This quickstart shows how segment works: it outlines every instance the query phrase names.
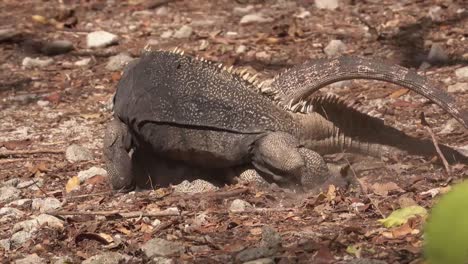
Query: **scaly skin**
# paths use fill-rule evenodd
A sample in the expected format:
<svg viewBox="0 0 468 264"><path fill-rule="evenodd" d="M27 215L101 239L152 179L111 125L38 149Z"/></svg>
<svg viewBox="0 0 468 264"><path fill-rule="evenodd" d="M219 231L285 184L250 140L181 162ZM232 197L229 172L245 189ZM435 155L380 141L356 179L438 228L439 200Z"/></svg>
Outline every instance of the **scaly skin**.
<svg viewBox="0 0 468 264"><path fill-rule="evenodd" d="M350 131L350 127L338 119L336 124L327 120L319 114L297 114L284 110L268 99L255 93L253 85L240 76L208 62L170 52L151 52L146 54L137 62L127 69L119 83L115 98L115 121L110 122L105 138L105 153L112 185L114 189L129 190L135 188L135 178L147 176L147 172L136 171L136 163L128 161L148 154L153 162L168 160L194 167L208 169L223 169L250 164L263 175L283 184L299 184L308 188L315 188L326 182L330 182L331 177L325 163L319 154L313 150L323 153L346 148L360 152L376 153L385 147L391 149L380 142L357 141L342 133ZM273 82L273 86L282 85L282 96L290 92L290 84L296 84L298 71L291 71L283 75L288 85L278 81ZM314 83L302 86L298 85L298 93L293 94L293 101L308 94L305 90ZM462 120L455 108L449 104L450 113ZM444 104L443 93L435 95L438 103ZM319 82L313 89L330 82L330 78L325 82ZM340 112L333 108L333 101L327 111ZM419 83L407 85L411 88L418 87ZM433 92L424 91L423 95L433 95ZM362 124L373 123L363 119ZM127 155L133 151L132 158Z"/></svg>

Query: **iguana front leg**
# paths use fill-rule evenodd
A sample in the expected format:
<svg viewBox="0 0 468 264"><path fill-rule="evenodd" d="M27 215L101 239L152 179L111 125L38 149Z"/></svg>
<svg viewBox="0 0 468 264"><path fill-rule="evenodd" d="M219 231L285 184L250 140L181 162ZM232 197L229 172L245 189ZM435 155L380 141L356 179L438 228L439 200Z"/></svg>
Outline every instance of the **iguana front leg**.
<svg viewBox="0 0 468 264"><path fill-rule="evenodd" d="M106 165L112 188L124 192L132 191L136 188L135 181L136 174L135 171L135 166L131 156L131 136L126 125L117 119L114 119L109 122L106 128L103 143L103 147L104 157Z"/></svg>
<svg viewBox="0 0 468 264"><path fill-rule="evenodd" d="M317 189L321 187L325 184L333 184L342 186L346 184L345 180L341 178L341 175L335 175L330 172L323 158L317 153L309 149L301 147L297 139L290 134L283 132L273 132L257 140L253 149L252 165L262 173L268 175L276 182L280 184L287 185L298 184L305 189Z"/></svg>

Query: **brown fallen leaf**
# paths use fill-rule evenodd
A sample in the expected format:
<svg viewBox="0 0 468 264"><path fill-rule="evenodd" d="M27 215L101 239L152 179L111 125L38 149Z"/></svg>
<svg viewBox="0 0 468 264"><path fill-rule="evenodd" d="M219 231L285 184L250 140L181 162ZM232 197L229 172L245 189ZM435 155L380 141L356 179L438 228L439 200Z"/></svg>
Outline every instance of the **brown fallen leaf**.
<svg viewBox="0 0 468 264"><path fill-rule="evenodd" d="M413 228L410 227L409 223L407 223L399 227L395 228L391 230L393 239L394 238L401 238L407 235L412 233L413 232Z"/></svg>
<svg viewBox="0 0 468 264"><path fill-rule="evenodd" d="M41 162L32 166L28 167L29 172L33 173L31 174L36 174L38 172L44 172L48 171L48 166L45 162Z"/></svg>
<svg viewBox="0 0 468 264"><path fill-rule="evenodd" d="M385 183L376 183L371 186L372 191L376 194L382 196L387 196L389 192L393 192L391 191L398 192L404 192L404 190L399 187L396 183L392 182L389 182Z"/></svg>
<svg viewBox="0 0 468 264"><path fill-rule="evenodd" d="M24 149L25 148L31 144L33 142L29 139L24 139L26 140L12 140L8 141L0 142L0 147L4 147L8 150Z"/></svg>
<svg viewBox="0 0 468 264"><path fill-rule="evenodd" d="M409 92L409 89L404 88L400 88L402 89L399 89L390 94L389 97L393 99L397 98Z"/></svg>

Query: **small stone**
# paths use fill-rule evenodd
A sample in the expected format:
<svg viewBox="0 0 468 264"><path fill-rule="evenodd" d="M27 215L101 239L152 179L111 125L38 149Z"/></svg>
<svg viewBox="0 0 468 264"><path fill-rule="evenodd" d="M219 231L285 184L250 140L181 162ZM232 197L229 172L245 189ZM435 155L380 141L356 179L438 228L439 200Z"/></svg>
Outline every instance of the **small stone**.
<svg viewBox="0 0 468 264"><path fill-rule="evenodd" d="M0 208L0 223L5 223L14 221L23 217L24 217L25 213L22 211L18 209L10 207L2 207L4 208Z"/></svg>
<svg viewBox="0 0 468 264"><path fill-rule="evenodd" d="M156 10L155 14L156 12L156 15L161 16L165 16L169 14L169 10L168 7L164 6L160 7Z"/></svg>
<svg viewBox="0 0 468 264"><path fill-rule="evenodd" d="M45 107L49 105L50 103L49 101L43 100L38 100L37 103L37 105L41 107Z"/></svg>
<svg viewBox="0 0 468 264"><path fill-rule="evenodd" d="M173 35L173 31L171 30L166 30L168 31L164 31L161 35L160 37L164 39L168 39L169 38Z"/></svg>
<svg viewBox="0 0 468 264"><path fill-rule="evenodd" d="M268 17L261 13L251 13L253 14L248 14L243 16L240 21L241 26L242 25L246 25L254 23L265 23L272 22L273 20L272 18Z"/></svg>
<svg viewBox="0 0 468 264"><path fill-rule="evenodd" d="M12 187L16 187L20 181L19 178L12 178L12 179L4 181L3 183L0 183L0 186L3 187L9 186Z"/></svg>
<svg viewBox="0 0 468 264"><path fill-rule="evenodd" d="M16 260L15 263L16 264L40 264L45 263L45 260L34 253L35 254L31 254L21 259Z"/></svg>
<svg viewBox="0 0 468 264"><path fill-rule="evenodd" d="M11 248L11 244L10 239L3 239L1 240L0 241L0 247L4 249L5 251L9 251Z"/></svg>
<svg viewBox="0 0 468 264"><path fill-rule="evenodd" d="M430 7L428 12L428 16L431 20L435 22L439 22L442 21L442 8L439 6L432 6L434 7Z"/></svg>
<svg viewBox="0 0 468 264"><path fill-rule="evenodd" d="M245 262L242 264L271 264L275 263L273 259L269 258L260 258L262 259L258 259Z"/></svg>
<svg viewBox="0 0 468 264"><path fill-rule="evenodd" d="M304 19L310 16L311 14L310 12L302 8L298 11L300 12L296 14L293 16L300 19Z"/></svg>
<svg viewBox="0 0 468 264"><path fill-rule="evenodd" d="M440 134L448 134L452 133L455 129L455 128L460 126L460 125L456 119L452 118L453 119L449 119L439 133Z"/></svg>
<svg viewBox="0 0 468 264"><path fill-rule="evenodd" d="M127 263L131 260L131 256L121 254L117 252L104 252L106 253L99 254L91 257L82 262L82 264L112 264Z"/></svg>
<svg viewBox="0 0 468 264"><path fill-rule="evenodd" d="M171 213L176 215L180 214L180 210L176 207L170 207L160 212L167 213Z"/></svg>
<svg viewBox="0 0 468 264"><path fill-rule="evenodd" d="M198 193L202 192L213 191L219 189L219 188L215 186L211 183L204 180L198 179L191 182L187 180L185 180L179 184L173 186L175 192L186 193Z"/></svg>
<svg viewBox="0 0 468 264"><path fill-rule="evenodd" d="M41 198L33 199L32 204L32 210L37 210L42 213L60 208L61 208L62 204L58 199L52 197L49 197L45 198Z"/></svg>
<svg viewBox="0 0 468 264"><path fill-rule="evenodd" d="M455 69L455 74L458 79L467 79L468 77L468 66L466 66L461 68L460 68L456 70Z"/></svg>
<svg viewBox="0 0 468 264"><path fill-rule="evenodd" d="M448 86L447 91L451 93L460 92L464 92L468 91L468 83L460 82L452 85L450 85Z"/></svg>
<svg viewBox="0 0 468 264"><path fill-rule="evenodd" d="M93 167L83 171L81 171L78 173L78 177L81 183L95 176L99 175L103 176L107 176L107 172L105 169L98 167L93 166Z"/></svg>
<svg viewBox="0 0 468 264"><path fill-rule="evenodd" d="M26 188L32 190L37 190L41 187L43 186L44 180L45 179L40 178L38 179L32 179L28 181L20 182L17 186L17 188L22 189Z"/></svg>
<svg viewBox="0 0 468 264"><path fill-rule="evenodd" d="M432 64L443 63L444 63L448 60L448 56L445 51L441 44L435 43L433 43L431 47L430 51L427 57L427 61Z"/></svg>
<svg viewBox="0 0 468 264"><path fill-rule="evenodd" d="M324 51L327 56L332 57L337 56L343 54L346 50L347 48L345 44L340 40L331 40L328 45L324 48Z"/></svg>
<svg viewBox="0 0 468 264"><path fill-rule="evenodd" d="M66 158L69 162L74 163L72 162L83 161L92 160L93 156L91 152L87 149L86 148L79 145L73 144L66 149Z"/></svg>
<svg viewBox="0 0 468 264"><path fill-rule="evenodd" d="M269 226L266 226L262 227L262 236L261 245L267 247L278 247L281 243L281 236L277 233L275 229L274 229Z"/></svg>
<svg viewBox="0 0 468 264"><path fill-rule="evenodd" d="M152 257L152 262L150 263L159 264L173 264L175 263L174 260L170 259L171 258L159 257L154 257L153 259Z"/></svg>
<svg viewBox="0 0 468 264"><path fill-rule="evenodd" d="M45 43L41 50L42 53L49 56L53 56L61 54L64 54L74 49L73 44L73 43L67 40L56 40L51 42Z"/></svg>
<svg viewBox="0 0 468 264"><path fill-rule="evenodd" d="M193 220L192 225L200 227L207 223L207 221L208 215L205 213L203 212L195 216Z"/></svg>
<svg viewBox="0 0 468 264"><path fill-rule="evenodd" d="M247 51L247 47L244 45L239 45L236 49L236 53L239 54L245 53Z"/></svg>
<svg viewBox="0 0 468 264"><path fill-rule="evenodd" d="M201 51L203 51L207 49L209 45L209 41L203 39L203 40L200 41L200 44L198 49Z"/></svg>
<svg viewBox="0 0 468 264"><path fill-rule="evenodd" d="M335 10L339 5L339 0L315 0L315 6L320 9L322 9Z"/></svg>
<svg viewBox="0 0 468 264"><path fill-rule="evenodd" d="M249 203L243 200L239 199L235 199L231 204L229 208L229 211L232 212L242 212L246 210L252 208L252 205Z"/></svg>
<svg viewBox="0 0 468 264"><path fill-rule="evenodd" d="M256 59L263 62L267 62L271 61L271 55L265 51L260 51L255 54Z"/></svg>
<svg viewBox="0 0 468 264"><path fill-rule="evenodd" d="M159 256L163 257L176 256L184 253L185 252L185 248L181 243L172 241L168 241L163 239L158 238L154 238L145 243L142 247L142 249L145 255L149 258L151 258Z"/></svg>
<svg viewBox="0 0 468 264"><path fill-rule="evenodd" d="M71 257L67 256L54 256L53 258L52 256L51 263L56 264L69 264L73 263L73 261Z"/></svg>
<svg viewBox="0 0 468 264"><path fill-rule="evenodd" d="M27 210L31 208L32 203L32 199L27 198L25 199L19 199L11 202L6 205L7 206L14 206L15 208L19 208Z"/></svg>
<svg viewBox="0 0 468 264"><path fill-rule="evenodd" d="M35 230L31 232L32 231L28 231L22 230L13 234L10 239L10 246L14 248L23 244L29 240L30 239L31 239Z"/></svg>
<svg viewBox="0 0 468 264"><path fill-rule="evenodd" d="M11 186L0 187L0 203L6 203L19 199L21 191L16 188Z"/></svg>
<svg viewBox="0 0 468 264"><path fill-rule="evenodd" d="M185 38L189 38L191 35L193 31L192 27L191 27L187 25L183 25L180 29L175 32L173 36L175 38L181 39Z"/></svg>
<svg viewBox="0 0 468 264"><path fill-rule="evenodd" d="M27 69L36 68L42 68L50 65L53 63L53 59L52 58L44 59L35 58L25 57L22 62L22 66Z"/></svg>
<svg viewBox="0 0 468 264"><path fill-rule="evenodd" d="M51 228L59 230L63 230L63 221L53 216L45 214L41 214L33 219L31 219L16 223L13 227L13 232L20 231L20 230L25 231L34 231L38 228L44 225L46 225Z"/></svg>
<svg viewBox="0 0 468 264"><path fill-rule="evenodd" d="M157 219L155 219L155 220L151 222L151 224L153 227L157 227L158 226L162 223L161 220Z"/></svg>
<svg viewBox="0 0 468 264"><path fill-rule="evenodd" d="M110 57L106 66L106 69L110 71L118 71L123 69L125 65L133 60L133 58L129 55L126 53L121 53L114 56Z"/></svg>
<svg viewBox="0 0 468 264"><path fill-rule="evenodd" d="M81 67L88 66L91 61L91 58L85 58L74 62L74 65L77 66Z"/></svg>
<svg viewBox="0 0 468 264"><path fill-rule="evenodd" d="M233 13L237 15L244 15L250 13L254 8L254 6L252 5L248 5L244 7L236 7L233 9Z"/></svg>
<svg viewBox="0 0 468 264"><path fill-rule="evenodd" d="M114 34L104 31L96 31L88 34L86 39L88 48L100 48L109 46L114 45L118 43L118 36Z"/></svg>
<svg viewBox="0 0 468 264"><path fill-rule="evenodd" d="M229 31L225 33L226 38L227 37L234 38L238 36L238 33L237 32Z"/></svg>

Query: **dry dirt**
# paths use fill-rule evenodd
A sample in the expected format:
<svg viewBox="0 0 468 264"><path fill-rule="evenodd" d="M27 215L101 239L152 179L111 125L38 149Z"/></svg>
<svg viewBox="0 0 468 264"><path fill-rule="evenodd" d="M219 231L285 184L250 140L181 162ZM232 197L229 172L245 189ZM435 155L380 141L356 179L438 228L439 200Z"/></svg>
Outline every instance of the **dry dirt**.
<svg viewBox="0 0 468 264"><path fill-rule="evenodd" d="M185 252L173 258L176 263L223 263L235 260L241 250L258 246L265 226L269 226L281 235L281 246L269 258L276 263L332 263L360 258L376 259L389 263L422 263L422 239L424 219L414 218L402 227L386 229L377 221L394 210L414 203L429 209L436 199L424 191L440 190L468 175L468 166L461 164L452 166L453 173L449 178L437 157L384 157L380 159L355 159L355 171L363 187L344 191L331 189L322 195L296 195L280 189L264 189L254 186L227 186L216 192L193 195L179 195L168 188L125 195L111 193L105 177L97 176L80 185L78 190L67 193L65 186L72 177L93 166L104 167L101 148L104 125L110 118L109 102L121 73L105 69L109 56L124 52L136 57L147 44L163 49L182 48L188 54L261 73L261 78L266 79L286 68L314 58L326 57L324 47L333 39L341 39L346 45L345 53L380 58L416 69L422 65L433 43L439 43L449 57L438 63L424 64L421 73L448 86L457 82L455 70L468 65L467 10L460 12L463 1L430 0L426 1L342 1L337 10L319 10L311 0L294 1L202 0L158 1L133 0L123 1L26 1L4 0L0 3L0 28L12 28L19 35L0 43L0 182L18 178L22 182L33 180L43 182L39 188L20 187L21 198L55 197L64 203L60 209L71 214L58 216L64 221L63 229L43 227L30 239L10 250L0 249L0 261L7 263L32 253L49 260L54 256L67 256L77 263L102 252L113 251L134 256L135 262L148 261L140 249L145 242L155 237L181 242L186 248ZM427 131L420 124L419 114L423 111L439 142L467 149L468 132L438 107L412 93L407 93L399 87L380 82L356 81L342 89L335 87L325 90L358 102L368 109L376 109L388 122L410 134L429 139ZM119 36L119 44L106 48L86 49L86 34L103 29ZM58 39L72 41L75 50L51 57L40 53L40 43ZM90 149L94 156L93 160L71 163L64 156L65 148L75 143ZM0 225L0 239L11 238L13 224L40 214L29 207L21 218ZM21 63L25 57L53 58L53 63L45 67L24 68ZM233 199L241 199L260 209L233 214L228 209ZM244 14L262 12L272 21L245 25L238 23ZM176 31L184 25L190 25L194 31L189 38L161 37L168 30ZM182 215L157 216L153 213L176 206ZM468 91L453 94L461 106L468 104ZM438 18L433 21L427 14L434 5L442 7ZM92 59L87 66L75 66L75 62L87 58ZM343 155L336 155L329 158L344 161ZM245 13L238 9L249 6L253 9ZM155 219L161 219L160 225L152 225ZM301 18L305 11L311 12L309 16ZM206 215L205 219L199 224L200 215ZM100 211L101 215L84 213Z"/></svg>

